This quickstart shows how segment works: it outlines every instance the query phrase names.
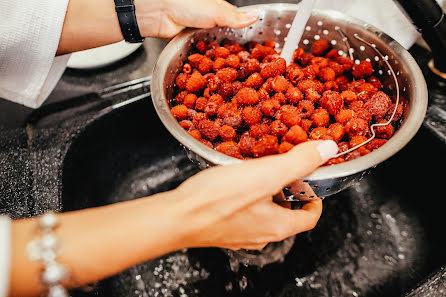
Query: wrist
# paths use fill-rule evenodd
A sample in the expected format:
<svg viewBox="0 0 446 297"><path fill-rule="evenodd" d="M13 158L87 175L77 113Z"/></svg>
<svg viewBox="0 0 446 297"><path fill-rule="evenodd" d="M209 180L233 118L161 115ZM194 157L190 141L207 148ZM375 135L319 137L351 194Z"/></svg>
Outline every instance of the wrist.
<svg viewBox="0 0 446 297"><path fill-rule="evenodd" d="M154 1L150 0L134 0L135 10L136 17L141 36L144 37L153 37L153 32L156 32L160 25L160 20L165 13L165 1L163 0Z"/></svg>
<svg viewBox="0 0 446 297"><path fill-rule="evenodd" d="M178 190L173 190L158 194L141 199L141 202L144 203L144 209L142 213L143 219L148 225L147 228L150 230L156 230L163 239L163 245L166 250L162 253L168 253L177 250L190 247L189 242L191 232L192 234L191 221L187 207L184 203L184 197L180 194ZM149 233L149 242L151 237Z"/></svg>

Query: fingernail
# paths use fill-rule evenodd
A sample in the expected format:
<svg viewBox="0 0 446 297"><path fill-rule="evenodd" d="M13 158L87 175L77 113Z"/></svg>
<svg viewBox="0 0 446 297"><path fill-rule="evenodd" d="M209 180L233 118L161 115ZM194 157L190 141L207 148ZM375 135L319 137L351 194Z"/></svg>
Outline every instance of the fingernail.
<svg viewBox="0 0 446 297"><path fill-rule="evenodd" d="M323 162L327 161L332 158L336 156L338 152L338 148L337 143L331 140L326 140L318 145L317 148L320 154L320 156Z"/></svg>
<svg viewBox="0 0 446 297"><path fill-rule="evenodd" d="M262 14L262 10L257 8L256 9L252 9L245 12L245 16L247 19L254 20L260 18Z"/></svg>

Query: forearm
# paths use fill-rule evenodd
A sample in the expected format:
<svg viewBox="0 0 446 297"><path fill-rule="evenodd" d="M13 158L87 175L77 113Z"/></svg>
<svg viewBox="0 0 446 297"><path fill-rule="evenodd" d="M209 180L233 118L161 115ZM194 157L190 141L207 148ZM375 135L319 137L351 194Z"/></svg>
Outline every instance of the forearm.
<svg viewBox="0 0 446 297"><path fill-rule="evenodd" d="M258 20L258 11L251 11L250 13L238 12L235 7L223 0L134 0L136 18L141 36L148 37L171 38L177 34L186 27L209 28L216 26L227 26L233 28L243 28ZM63 54L95 47L117 42L123 39L113 0L70 0L65 18L57 54Z"/></svg>
<svg viewBox="0 0 446 297"><path fill-rule="evenodd" d="M113 0L70 0L68 6L66 15L58 48L57 53L59 55L96 47L105 45L117 42L123 39L116 13Z"/></svg>
<svg viewBox="0 0 446 297"><path fill-rule="evenodd" d="M166 208L166 200L174 198L175 192L168 192L150 197L108 206L67 213L60 214L60 226L56 231L62 246L57 259L59 263L67 265L70 272L70 280L66 283L68 287L75 287L108 277L136 264L148 260L184 247L184 239L187 232L182 227L183 221L180 214L171 208ZM37 219L24 219L13 223L12 234L11 282L10 289L11 296L32 296L42 292L43 288L38 278L41 271L41 267L38 262L31 262L26 252L26 246L36 235Z"/></svg>

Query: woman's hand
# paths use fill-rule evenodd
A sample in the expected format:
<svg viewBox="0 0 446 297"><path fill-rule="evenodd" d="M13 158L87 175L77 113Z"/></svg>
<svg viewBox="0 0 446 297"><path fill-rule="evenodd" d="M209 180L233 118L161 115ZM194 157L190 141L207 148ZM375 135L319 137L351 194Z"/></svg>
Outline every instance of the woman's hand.
<svg viewBox="0 0 446 297"><path fill-rule="evenodd" d="M279 205L273 201L273 196L298 178L303 177L309 174L337 153L337 145L332 141L316 141L302 144L285 154L246 161L234 165L215 167L204 171L187 180L175 192L175 202L171 202L172 207L179 209L183 216L187 235L184 240L186 247L220 247L234 249L260 249L270 242L280 241L295 234L313 229L322 213L322 201L318 198L310 200L299 210L293 210Z"/></svg>
<svg viewBox="0 0 446 297"><path fill-rule="evenodd" d="M322 202L318 199L310 200L301 210L290 210L273 202L272 197L288 184L295 184L296 179L307 175L337 153L337 145L332 141L313 141L299 145L286 154L267 157L242 162L233 165L216 167L203 171L187 180L175 190L140 199L94 208L59 214L60 224L56 231L62 245L57 261L68 266L70 271L70 278L65 284L68 288L78 287L105 278L134 265L183 248L200 247L220 247L234 249L260 249L268 243L274 241L279 241L295 234L312 229L316 224L321 214ZM41 271L41 266L27 257L27 245L36 235L36 220L31 218L13 222L12 230L12 248L10 290L10 296L34 296L44 292L38 276Z"/></svg>
<svg viewBox="0 0 446 297"><path fill-rule="evenodd" d="M147 37L171 38L177 34L186 27L209 28L216 26L226 26L234 28L242 28L255 22L258 18L257 11L251 11L250 13L238 12L234 6L223 0L134 0L136 16L141 35ZM68 6L57 53L64 54L110 44L123 40L123 38L115 9L114 0L70 0Z"/></svg>
<svg viewBox="0 0 446 297"><path fill-rule="evenodd" d="M237 11L235 6L223 0L135 0L135 4L138 23L143 36L169 38L174 36L186 27L203 28L211 28L217 26L225 26L233 28L242 28L255 22L258 18L258 13L254 11L247 13Z"/></svg>

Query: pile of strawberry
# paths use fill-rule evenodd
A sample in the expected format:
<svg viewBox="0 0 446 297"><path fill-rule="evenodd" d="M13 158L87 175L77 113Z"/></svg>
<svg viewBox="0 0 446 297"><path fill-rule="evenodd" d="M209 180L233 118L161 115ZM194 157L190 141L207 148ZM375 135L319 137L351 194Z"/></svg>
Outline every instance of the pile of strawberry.
<svg viewBox="0 0 446 297"><path fill-rule="evenodd" d="M341 153L367 140L371 135L370 126L374 123L386 123L392 114L396 106L382 90L382 84L375 74L371 62L363 61L357 64L348 57L339 56L338 51L332 48L329 42L321 38L312 44L311 53L306 53L301 47L294 52L293 63L287 66L285 60L280 57L274 42L266 41L262 44L251 42L242 46L228 39L220 43L199 41L195 44L196 52L190 55L181 72L176 79L177 93L172 102L172 114L189 134L202 143L220 152L236 158L243 159L283 153L292 149L295 145L310 140L333 140L337 142ZM399 104L391 125L375 128L376 138L360 148L341 157L329 160L328 165L348 161L369 153L383 145L393 135L403 111L403 106Z"/></svg>

